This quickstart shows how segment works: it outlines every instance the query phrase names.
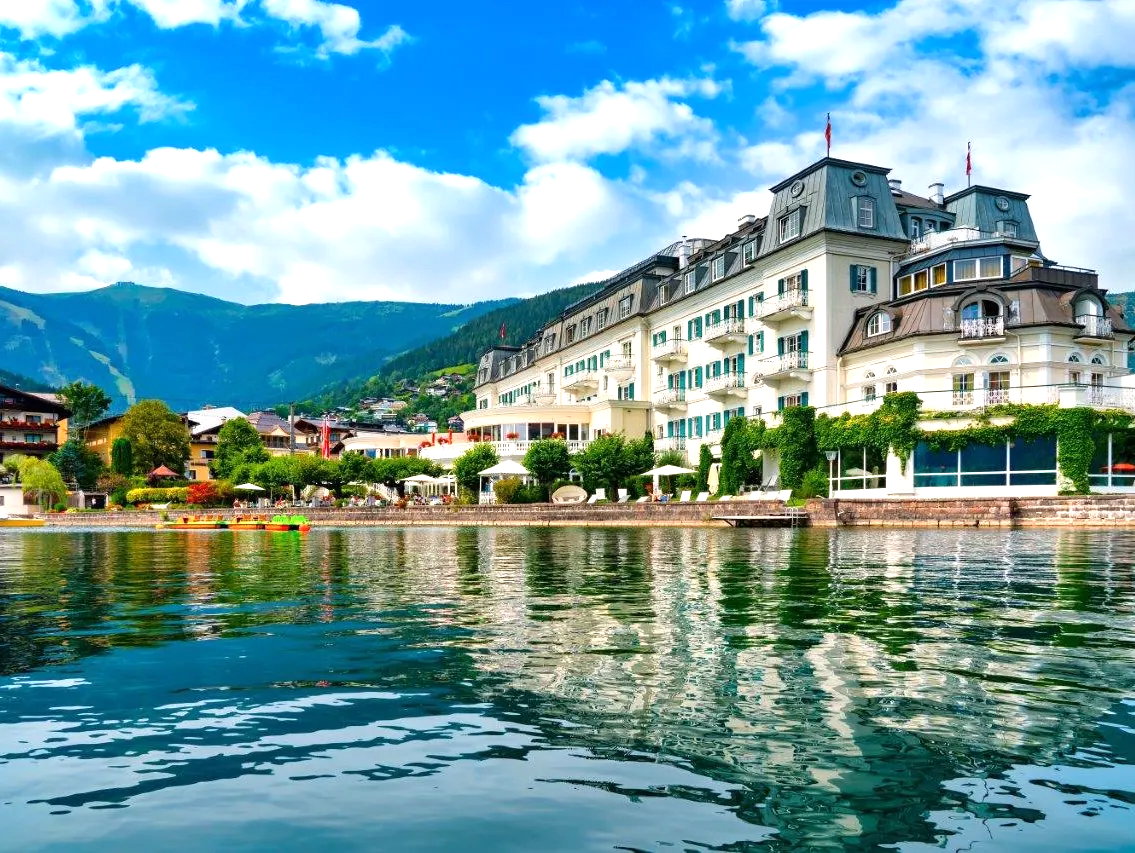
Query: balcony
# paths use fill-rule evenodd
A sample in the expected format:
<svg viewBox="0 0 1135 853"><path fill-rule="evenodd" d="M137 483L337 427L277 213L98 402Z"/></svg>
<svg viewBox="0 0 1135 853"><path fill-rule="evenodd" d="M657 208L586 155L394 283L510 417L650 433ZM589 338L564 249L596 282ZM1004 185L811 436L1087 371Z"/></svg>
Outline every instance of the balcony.
<svg viewBox="0 0 1135 853"><path fill-rule="evenodd" d="M563 382L563 389L576 394L598 388L600 380L598 372L590 371L579 372L565 378Z"/></svg>
<svg viewBox="0 0 1135 853"><path fill-rule="evenodd" d="M728 373L711 377L705 381L704 388L706 395L716 399L720 399L730 396L745 396L748 391L744 374L738 373Z"/></svg>
<svg viewBox="0 0 1135 853"><path fill-rule="evenodd" d="M712 346L721 347L745 341L747 334L744 320L731 317L707 327L703 338L706 343Z"/></svg>
<svg viewBox="0 0 1135 853"><path fill-rule="evenodd" d="M991 317L961 319L959 344L997 342L1004 340L1004 317Z"/></svg>
<svg viewBox="0 0 1135 853"><path fill-rule="evenodd" d="M0 429L24 430L33 431L54 431L57 426L56 421L47 421L35 422L16 419L0 419Z"/></svg>
<svg viewBox="0 0 1135 853"><path fill-rule="evenodd" d="M1075 340L1087 342L1098 341L1105 342L1111 340L1114 336L1111 320L1107 317L1092 315L1083 315L1075 317L1075 322L1083 327L1082 331L1075 335Z"/></svg>
<svg viewBox="0 0 1135 853"><path fill-rule="evenodd" d="M753 384L757 385L762 383L777 382L784 379L807 379L810 373L808 352L797 351L765 359L760 362L758 369L753 376Z"/></svg>
<svg viewBox="0 0 1135 853"><path fill-rule="evenodd" d="M687 352L686 341L679 339L673 339L661 342L652 346L651 356L652 360L662 362L670 362L685 361L687 357Z"/></svg>
<svg viewBox="0 0 1135 853"><path fill-rule="evenodd" d="M616 356L607 360L604 368L607 374L613 379L620 382L630 378L633 374L635 369L635 364L633 358L629 356Z"/></svg>
<svg viewBox="0 0 1135 853"><path fill-rule="evenodd" d="M716 429L707 429L704 440L704 443L711 445L716 445L720 444L723 434L723 428L718 428Z"/></svg>
<svg viewBox="0 0 1135 853"><path fill-rule="evenodd" d="M1024 240L1003 232L989 232L969 227L960 227L941 231L930 232L911 242L909 251L899 257L905 260L919 255L965 244L988 242L998 242L1008 239L1028 245L1036 246L1035 241Z"/></svg>
<svg viewBox="0 0 1135 853"><path fill-rule="evenodd" d="M0 440L0 449L7 450L14 450L26 454L32 453L43 454L55 452L58 448L57 442L36 442L18 441Z"/></svg>
<svg viewBox="0 0 1135 853"><path fill-rule="evenodd" d="M541 390L532 394L531 397L534 405L539 406L555 405L557 397L555 391L545 391Z"/></svg>
<svg viewBox="0 0 1135 853"><path fill-rule="evenodd" d="M812 314L812 308L809 304L808 291L797 288L793 288L774 298L763 301L757 307L757 318L765 324L773 323L795 318L800 319L809 319Z"/></svg>
<svg viewBox="0 0 1135 853"><path fill-rule="evenodd" d="M678 388L674 389L665 389L654 393L653 405L660 410L674 410L686 408L686 389Z"/></svg>
<svg viewBox="0 0 1135 853"><path fill-rule="evenodd" d="M667 437L665 438L655 439L654 448L656 452L666 452L675 451L684 452L686 445L686 437Z"/></svg>

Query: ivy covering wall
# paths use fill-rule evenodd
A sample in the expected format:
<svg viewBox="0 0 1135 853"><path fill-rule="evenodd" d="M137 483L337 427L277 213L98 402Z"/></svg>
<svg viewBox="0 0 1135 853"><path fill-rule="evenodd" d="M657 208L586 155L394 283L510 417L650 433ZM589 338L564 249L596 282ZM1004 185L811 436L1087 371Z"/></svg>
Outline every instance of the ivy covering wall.
<svg viewBox="0 0 1135 853"><path fill-rule="evenodd" d="M781 486L798 490L808 472L821 467L821 456L824 451L866 447L893 454L900 460L904 471L919 442L924 441L934 450L957 450L972 444L994 445L1019 438L1026 441L1054 435L1057 441L1057 465L1062 493L1085 494L1090 492L1089 472L1095 448L1095 434L1130 428L1135 417L1119 410L1098 411L1090 408L1061 408L1056 405L1000 405L962 416L955 412L921 412L922 399L912 391L886 395L877 410L863 415L818 416L809 406L783 410L780 425L771 429L761 421L749 422L746 432L735 427L733 439L751 449L775 449L779 452ZM936 430L924 430L919 423L941 419L957 420L960 416L972 422L965 427ZM723 474L727 449L723 441ZM729 456L736 458L740 443Z"/></svg>

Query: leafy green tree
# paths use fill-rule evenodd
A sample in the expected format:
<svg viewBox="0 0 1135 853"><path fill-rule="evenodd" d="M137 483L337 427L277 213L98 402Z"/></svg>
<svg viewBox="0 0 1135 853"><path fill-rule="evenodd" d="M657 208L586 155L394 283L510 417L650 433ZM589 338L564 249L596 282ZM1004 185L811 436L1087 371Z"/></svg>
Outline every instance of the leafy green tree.
<svg viewBox="0 0 1135 853"><path fill-rule="evenodd" d="M709 486L708 483L710 470L713 463L713 457L708 444L703 442L700 447L697 474L697 485L696 487L699 492L708 491Z"/></svg>
<svg viewBox="0 0 1135 853"><path fill-rule="evenodd" d="M104 468L102 461L98 454L91 450L77 436L69 439L54 453L49 456L48 460L58 471L65 482L74 482L84 489L94 488L97 480L103 472Z"/></svg>
<svg viewBox="0 0 1135 853"><path fill-rule="evenodd" d="M56 502L66 501L67 490L59 471L50 463L44 460L33 457L24 457L20 463L20 478L25 490L34 494L42 509L46 509Z"/></svg>
<svg viewBox="0 0 1135 853"><path fill-rule="evenodd" d="M57 393L71 412L70 420L84 441L87 429L91 423L100 418L107 410L112 402L110 397L100 387L80 380L68 384L60 388Z"/></svg>
<svg viewBox="0 0 1135 853"><path fill-rule="evenodd" d="M375 468L372 460L363 454L354 452L342 453L339 463L340 471L346 483L358 482L366 484L374 481Z"/></svg>
<svg viewBox="0 0 1135 853"><path fill-rule="evenodd" d="M246 418L233 418L225 422L219 430L216 451L210 466L215 477L226 479L233 479L233 469L243 464L247 466L256 465L266 462L269 457L262 440L255 428ZM237 478L236 482L245 482Z"/></svg>
<svg viewBox="0 0 1135 853"><path fill-rule="evenodd" d="M114 473L129 478L133 473L133 448L128 438L120 437L114 440L111 449L111 459L110 470Z"/></svg>
<svg viewBox="0 0 1135 853"><path fill-rule="evenodd" d="M600 436L591 441L587 448L573 457L573 465L582 475L584 487L590 490L600 487L606 488L608 497L614 497L619 487L631 484L633 476L653 467L653 442L650 443L650 460L644 464L644 448L642 442L627 442L622 434Z"/></svg>
<svg viewBox="0 0 1135 853"><path fill-rule="evenodd" d="M480 481L479 472L499 463L499 456L490 443L478 443L471 447L454 461L454 472L457 483L461 490L475 496L480 489Z"/></svg>
<svg viewBox="0 0 1135 853"><path fill-rule="evenodd" d="M268 489L271 496L286 486L295 486L300 483L301 478L296 456L275 456L256 466L255 470L249 479L256 484Z"/></svg>
<svg viewBox="0 0 1135 853"><path fill-rule="evenodd" d="M4 471L7 476L12 478L14 482L20 483L20 466L27 457L21 454L10 454L0 464L0 468Z"/></svg>
<svg viewBox="0 0 1135 853"><path fill-rule="evenodd" d="M526 453L523 462L524 466L535 476L539 484L547 486L559 479L566 478L571 469L571 461L566 442L561 439L544 439L533 442Z"/></svg>
<svg viewBox="0 0 1135 853"><path fill-rule="evenodd" d="M183 471L190 452L190 438L188 430L179 416L171 411L165 403L159 400L143 400L131 407L123 417L123 435L132 444L135 473L146 474L163 464L176 472Z"/></svg>

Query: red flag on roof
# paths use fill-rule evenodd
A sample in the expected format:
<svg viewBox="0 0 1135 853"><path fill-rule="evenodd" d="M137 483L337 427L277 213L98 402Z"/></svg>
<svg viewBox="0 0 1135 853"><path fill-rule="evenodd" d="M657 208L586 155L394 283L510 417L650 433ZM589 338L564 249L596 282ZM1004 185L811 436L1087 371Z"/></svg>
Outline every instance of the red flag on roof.
<svg viewBox="0 0 1135 853"><path fill-rule="evenodd" d="M322 421L321 432L321 454L323 459L329 459L331 455L330 448L330 424L326 418Z"/></svg>
<svg viewBox="0 0 1135 853"><path fill-rule="evenodd" d="M966 167L967 184L969 183L969 179L972 173L971 145L968 141L967 144Z"/></svg>
<svg viewBox="0 0 1135 853"><path fill-rule="evenodd" d="M827 115L827 122L825 130L825 137L827 148L827 154L830 156L832 133L832 128L830 116L830 111Z"/></svg>

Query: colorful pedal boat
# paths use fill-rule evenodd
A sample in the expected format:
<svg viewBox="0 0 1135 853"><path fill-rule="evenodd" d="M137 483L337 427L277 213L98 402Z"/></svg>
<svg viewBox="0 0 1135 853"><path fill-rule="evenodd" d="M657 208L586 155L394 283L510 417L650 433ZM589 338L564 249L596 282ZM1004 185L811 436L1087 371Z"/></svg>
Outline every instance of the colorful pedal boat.
<svg viewBox="0 0 1135 853"><path fill-rule="evenodd" d="M0 517L0 528L11 527L41 527L45 525L45 521L42 519L28 518Z"/></svg>
<svg viewBox="0 0 1135 853"><path fill-rule="evenodd" d="M168 521L159 526L165 529L188 530L205 530L224 529L227 525L224 519L220 515L200 517L196 516L183 516L175 520Z"/></svg>
<svg viewBox="0 0 1135 853"><path fill-rule="evenodd" d="M278 532L293 531L305 532L309 531L311 526L305 516L294 516L278 515L274 517L263 525L265 530Z"/></svg>

